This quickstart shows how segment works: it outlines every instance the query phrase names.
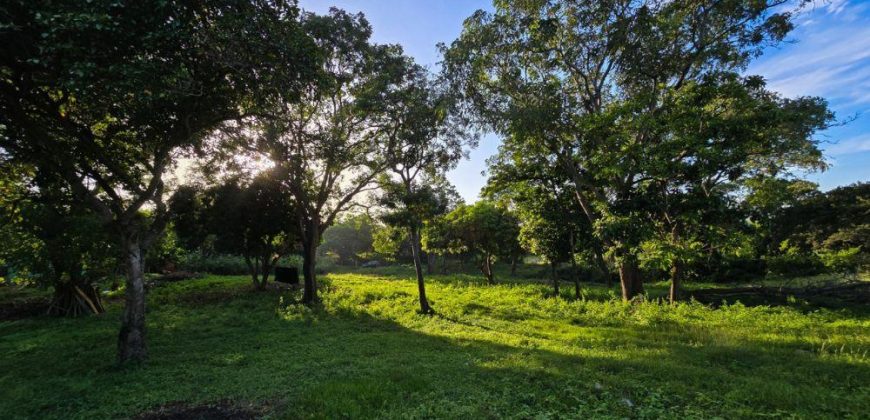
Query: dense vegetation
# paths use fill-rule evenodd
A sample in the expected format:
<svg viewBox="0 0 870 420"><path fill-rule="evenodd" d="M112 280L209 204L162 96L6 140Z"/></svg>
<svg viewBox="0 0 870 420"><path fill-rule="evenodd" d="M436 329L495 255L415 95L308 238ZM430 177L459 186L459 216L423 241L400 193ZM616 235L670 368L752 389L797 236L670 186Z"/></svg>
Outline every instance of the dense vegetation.
<svg viewBox="0 0 870 420"><path fill-rule="evenodd" d="M323 15L302 11L293 0L168 0L67 2L12 0L0 4L0 378L0 415L35 417L169 415L327 417L735 417L752 416L856 418L870 410L867 377L870 234L870 184L863 180L825 192L798 175L827 168L818 133L840 123L823 97L784 97L746 69L764 49L786 40L805 1L495 0L493 11L470 15L457 39L440 47L443 60L435 70L418 65L399 45L375 43L366 17L334 8ZM464 203L446 176L486 132L502 139L498 152L487 161L487 183L476 203ZM110 342L119 315L116 346Z"/></svg>

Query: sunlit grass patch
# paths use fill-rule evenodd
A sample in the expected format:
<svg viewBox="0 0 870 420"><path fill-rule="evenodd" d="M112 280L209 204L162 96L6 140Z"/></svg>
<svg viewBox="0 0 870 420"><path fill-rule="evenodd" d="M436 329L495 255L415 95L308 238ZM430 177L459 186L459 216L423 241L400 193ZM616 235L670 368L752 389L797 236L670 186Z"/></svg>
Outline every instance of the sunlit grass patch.
<svg viewBox="0 0 870 420"><path fill-rule="evenodd" d="M471 277L432 276L427 286L436 315L417 313L416 286L407 270L380 275L361 271L325 275L322 302L312 308L298 304L298 291L253 292L246 277L210 277L165 285L150 291L148 316L151 359L146 366L121 370L114 365L114 346L120 302L111 301L104 316L66 320L42 317L0 323L0 390L0 411L11 418L124 417L174 401L196 404L227 400L258 404L279 418L357 418L556 417L687 417L691 418L769 416L813 418L858 418L867 412L870 399L870 319L863 311L732 305L714 309L692 301L670 306L656 301L623 303L601 286L585 286L583 299L549 297L547 284L509 281L490 287Z"/></svg>

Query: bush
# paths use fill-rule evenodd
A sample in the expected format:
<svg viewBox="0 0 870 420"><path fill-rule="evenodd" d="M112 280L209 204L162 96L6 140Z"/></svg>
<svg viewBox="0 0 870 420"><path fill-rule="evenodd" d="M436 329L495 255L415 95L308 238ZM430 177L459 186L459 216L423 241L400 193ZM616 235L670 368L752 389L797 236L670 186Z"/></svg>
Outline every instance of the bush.
<svg viewBox="0 0 870 420"><path fill-rule="evenodd" d="M713 261L705 261L699 266L694 268L699 278L719 283L748 282L764 277L767 273L767 261L764 259L749 257L726 257L721 259L717 259Z"/></svg>
<svg viewBox="0 0 870 420"><path fill-rule="evenodd" d="M844 274L857 274L865 261L866 256L860 252L862 250L858 247L854 247L835 251L825 251L818 254L820 260L828 272Z"/></svg>
<svg viewBox="0 0 870 420"><path fill-rule="evenodd" d="M222 254L214 255L204 255L198 252L193 252L182 257L178 268L185 271L207 273L219 275L246 275L250 274L249 269L242 256ZM301 273L302 263L302 257L298 255L288 255L280 259L277 266L289 266L296 267Z"/></svg>
<svg viewBox="0 0 870 420"><path fill-rule="evenodd" d="M769 274L785 277L795 277L816 275L825 272L825 266L818 255L811 253L794 253L790 252L782 255L769 256L765 259Z"/></svg>
<svg viewBox="0 0 870 420"><path fill-rule="evenodd" d="M199 272L221 275L238 275L249 274L249 269L242 256L228 255L204 255L201 253L195 252L186 255L182 258L178 268L186 271Z"/></svg>

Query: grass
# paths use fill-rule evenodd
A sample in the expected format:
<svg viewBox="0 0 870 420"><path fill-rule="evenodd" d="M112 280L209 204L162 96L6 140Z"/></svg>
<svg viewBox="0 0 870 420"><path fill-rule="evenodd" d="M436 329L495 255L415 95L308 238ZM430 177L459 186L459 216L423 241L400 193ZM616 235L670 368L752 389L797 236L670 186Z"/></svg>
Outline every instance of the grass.
<svg viewBox="0 0 870 420"><path fill-rule="evenodd" d="M727 305L714 310L693 302L671 306L653 302L628 304L617 301L615 291L598 286L584 287L584 299L571 300L572 287L566 287L562 299L551 298L547 285L517 281L488 287L475 275L431 276L427 288L438 315L431 317L416 314L416 286L409 271L395 268L337 273L324 276L323 304L312 309L291 303L298 297L291 292L252 292L246 277L211 277L172 284L150 291L148 312L150 361L144 366L121 368L114 365L114 348L121 302L111 301L104 316L75 319L33 318L0 323L0 412L3 418L113 418L130 416L176 400L197 404L229 399L241 405L263 407L267 415L278 418L687 418L738 417L861 418L870 411L870 314L866 308L805 310L789 307ZM652 285L651 294L664 293L662 286Z"/></svg>

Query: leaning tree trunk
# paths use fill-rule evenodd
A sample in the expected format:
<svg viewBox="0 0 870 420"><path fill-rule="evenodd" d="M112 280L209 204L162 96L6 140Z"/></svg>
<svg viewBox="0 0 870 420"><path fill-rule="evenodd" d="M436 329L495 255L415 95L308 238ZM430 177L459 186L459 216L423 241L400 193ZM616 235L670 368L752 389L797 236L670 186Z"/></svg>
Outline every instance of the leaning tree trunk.
<svg viewBox="0 0 870 420"><path fill-rule="evenodd" d="M679 261L675 261L671 269L671 281L669 293L669 301L672 305L678 300L681 292L681 286L680 282L682 273L681 264Z"/></svg>
<svg viewBox="0 0 870 420"><path fill-rule="evenodd" d="M642 279L638 265L635 261L623 261L619 267L620 282L621 286L623 300L630 300L644 291Z"/></svg>
<svg viewBox="0 0 870 420"><path fill-rule="evenodd" d="M118 343L118 360L121 364L144 361L147 357L145 319L145 295L142 251L140 239L134 235L125 239L126 262L127 268L125 303Z"/></svg>
<svg viewBox="0 0 870 420"><path fill-rule="evenodd" d="M410 238L411 242L412 254L414 261L416 275L417 279L419 298L421 313L428 314L432 313L432 309L428 301L426 294L425 287L422 264L420 239L416 229L412 228L410 232Z"/></svg>
<svg viewBox="0 0 870 420"><path fill-rule="evenodd" d="M308 229L304 234L303 243L303 273L304 281L302 302L306 304L314 303L318 300L317 291L316 270L316 252L319 241L319 227L314 223L310 223Z"/></svg>

